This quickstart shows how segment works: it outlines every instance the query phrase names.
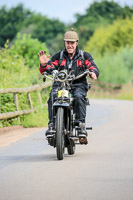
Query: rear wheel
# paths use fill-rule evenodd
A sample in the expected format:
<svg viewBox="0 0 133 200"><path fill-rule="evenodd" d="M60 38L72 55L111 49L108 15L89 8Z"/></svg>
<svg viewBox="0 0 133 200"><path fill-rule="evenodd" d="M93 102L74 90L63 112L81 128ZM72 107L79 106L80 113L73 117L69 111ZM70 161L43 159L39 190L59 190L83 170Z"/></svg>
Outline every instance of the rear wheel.
<svg viewBox="0 0 133 200"><path fill-rule="evenodd" d="M57 110L56 121L56 147L57 159L59 160L63 160L64 156L65 143L64 128L64 109L61 107L60 106Z"/></svg>
<svg viewBox="0 0 133 200"><path fill-rule="evenodd" d="M74 146L70 145L69 146L68 144L67 149L69 155L73 155L75 152L75 144Z"/></svg>

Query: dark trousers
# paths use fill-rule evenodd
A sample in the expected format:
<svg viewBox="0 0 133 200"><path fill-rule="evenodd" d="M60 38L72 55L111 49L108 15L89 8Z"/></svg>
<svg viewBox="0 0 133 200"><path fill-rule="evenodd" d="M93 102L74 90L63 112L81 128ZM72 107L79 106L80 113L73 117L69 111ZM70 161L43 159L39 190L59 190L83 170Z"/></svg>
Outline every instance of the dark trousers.
<svg viewBox="0 0 133 200"><path fill-rule="evenodd" d="M85 123L86 113L86 94L87 94L86 90L85 90L81 88L76 88L72 91L74 98L74 113L76 114L75 117L75 122L77 125L80 121L81 122ZM54 101L57 94L57 88L52 88L48 102L49 119L49 123L53 122L53 115L52 106Z"/></svg>

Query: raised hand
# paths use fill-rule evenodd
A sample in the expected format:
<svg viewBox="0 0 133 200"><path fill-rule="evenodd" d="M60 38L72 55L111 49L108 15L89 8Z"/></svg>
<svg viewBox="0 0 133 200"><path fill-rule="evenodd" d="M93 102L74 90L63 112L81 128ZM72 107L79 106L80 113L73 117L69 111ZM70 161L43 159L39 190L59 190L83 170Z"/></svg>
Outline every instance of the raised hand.
<svg viewBox="0 0 133 200"><path fill-rule="evenodd" d="M46 55L46 51L41 50L39 54L38 55L40 62L41 65L44 66L47 64L50 57L50 55L48 56Z"/></svg>
<svg viewBox="0 0 133 200"><path fill-rule="evenodd" d="M97 80L97 77L95 73L94 72L90 72L92 73L88 76L90 77L94 80Z"/></svg>

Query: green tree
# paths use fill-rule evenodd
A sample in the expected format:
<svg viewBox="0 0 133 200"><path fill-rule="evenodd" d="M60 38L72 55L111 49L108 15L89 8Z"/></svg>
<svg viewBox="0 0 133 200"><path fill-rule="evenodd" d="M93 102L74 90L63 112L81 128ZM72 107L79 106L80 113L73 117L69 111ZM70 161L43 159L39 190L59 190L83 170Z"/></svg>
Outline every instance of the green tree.
<svg viewBox="0 0 133 200"><path fill-rule="evenodd" d="M19 4L19 5L8 10L4 5L0 10L0 46L2 46L3 47L7 39L11 40L10 41L14 38L17 33L23 26L23 22L30 16L31 12L29 10L25 9L24 8L22 4Z"/></svg>
<svg viewBox="0 0 133 200"><path fill-rule="evenodd" d="M52 54L61 49L62 47L63 49L63 40L60 43L60 39L62 39L65 32L66 27L64 23L63 23L58 20L52 20L46 17L47 16L41 16L40 14L35 17L34 15L33 18L34 19L29 19L30 23L28 22L31 27L31 24L34 25L31 36L34 38L37 38L39 41L44 42L46 43L48 47L51 54Z"/></svg>
<svg viewBox="0 0 133 200"><path fill-rule="evenodd" d="M9 45L10 47L12 43L16 36L17 32L19 32L23 34L31 34L31 38L37 39L41 42L45 42L49 48L51 54L55 53L59 49L63 48L63 43L60 42L63 37L64 34L66 29L66 25L62 22L56 19L50 19L46 16L40 15L42 14L37 14L26 9L24 7L21 3L19 5L8 10L4 5L0 10L0 46L3 47L7 39L9 39L10 43Z"/></svg>
<svg viewBox="0 0 133 200"><path fill-rule="evenodd" d="M86 41L88 41L93 34L95 30L96 29L100 26L102 25L107 26L108 24L112 24L115 19L120 18L124 19L128 16L130 19L133 14L133 8L127 7L129 6L122 7L117 3L113 1L110 1L104 0L100 2L96 2L96 1L89 6L86 10L86 13L83 15L76 14L76 22L72 25L79 31L80 41L80 47L82 47L85 45Z"/></svg>
<svg viewBox="0 0 133 200"><path fill-rule="evenodd" d="M86 44L84 48L85 50L90 52L96 54L104 55L105 52L116 52L120 50L123 47L129 46L129 47L133 45L133 18L130 19L128 18L124 19L119 19L115 21L112 25L104 26L99 27L95 32L91 38Z"/></svg>

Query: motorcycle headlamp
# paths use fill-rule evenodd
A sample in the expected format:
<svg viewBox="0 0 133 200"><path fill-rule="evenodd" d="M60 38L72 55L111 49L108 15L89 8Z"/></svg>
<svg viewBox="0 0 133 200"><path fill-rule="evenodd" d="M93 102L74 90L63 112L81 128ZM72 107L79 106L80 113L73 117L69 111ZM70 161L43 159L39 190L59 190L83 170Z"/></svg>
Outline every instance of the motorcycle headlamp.
<svg viewBox="0 0 133 200"><path fill-rule="evenodd" d="M58 73L57 78L58 81L63 82L66 80L67 76L66 72L62 71Z"/></svg>

